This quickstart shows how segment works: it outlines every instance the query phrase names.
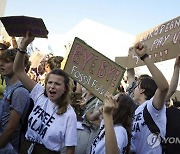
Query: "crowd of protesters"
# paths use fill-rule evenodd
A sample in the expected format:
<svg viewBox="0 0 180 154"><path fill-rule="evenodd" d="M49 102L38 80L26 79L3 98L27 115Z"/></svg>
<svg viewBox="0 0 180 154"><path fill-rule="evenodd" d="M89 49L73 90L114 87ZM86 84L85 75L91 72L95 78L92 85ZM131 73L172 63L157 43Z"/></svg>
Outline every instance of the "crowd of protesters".
<svg viewBox="0 0 180 154"><path fill-rule="evenodd" d="M50 54L45 57L36 68L32 68L29 62L29 56L27 53L27 47L34 39L28 31L18 47L14 36L12 39L12 46L6 43L0 43L0 153L25 154L47 154L45 153L54 154L59 153L74 154L105 154L128 153L145 154L151 153L158 154L162 153L162 148L160 144L153 148L151 146L147 139L151 132L145 122L143 114L144 109L146 108L159 128L161 137L165 139L167 121L166 116L166 108L170 106L170 102L176 109L180 107L180 100L174 99L172 101L171 97L176 91L179 78L180 62L180 55L177 55L174 66L174 70L170 85L162 73L152 61L147 54L147 48L145 44L138 43L134 47L136 53L150 71L151 76L143 73L137 78L134 69L127 70L127 80L122 79L121 84L117 90L116 95L106 94L103 101L98 99L94 94L83 87L78 83L69 77L61 68L61 64L63 57ZM27 130L25 134L21 133L22 122L27 113L30 102L35 104L29 116Z"/></svg>

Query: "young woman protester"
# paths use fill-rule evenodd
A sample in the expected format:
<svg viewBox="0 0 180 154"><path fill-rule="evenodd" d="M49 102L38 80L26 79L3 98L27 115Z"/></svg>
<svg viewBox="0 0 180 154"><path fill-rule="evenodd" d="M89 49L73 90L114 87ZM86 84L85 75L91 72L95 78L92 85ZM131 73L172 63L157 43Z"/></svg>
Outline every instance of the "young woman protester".
<svg viewBox="0 0 180 154"><path fill-rule="evenodd" d="M135 105L133 101L128 95L122 94L118 94L117 98L110 95L106 95L104 101L104 105L99 108L99 115L96 112L94 113L97 118L102 112L103 118L100 125L100 130L98 134L94 139L91 146L90 154L105 154L103 153L110 154L118 154L129 153L130 149L131 134L132 120L135 107Z"/></svg>
<svg viewBox="0 0 180 154"><path fill-rule="evenodd" d="M30 37L29 32L27 32L25 37L23 38L21 42L16 56L14 65L13 69L19 79L30 92L30 95L34 102L34 107L29 117L28 124L28 128L25 136L26 140L20 151L20 154L28 153L29 154L59 154L61 150L65 145L66 149L66 154L73 154L75 147L77 143L77 120L76 115L73 109L70 105L70 98L69 96L71 91L70 85L70 81L68 75L60 69L55 69L50 72L46 77L45 84L45 88L41 85L30 79L26 73L24 67L23 63L24 59L24 54L25 56L27 46L34 40L34 37Z"/></svg>

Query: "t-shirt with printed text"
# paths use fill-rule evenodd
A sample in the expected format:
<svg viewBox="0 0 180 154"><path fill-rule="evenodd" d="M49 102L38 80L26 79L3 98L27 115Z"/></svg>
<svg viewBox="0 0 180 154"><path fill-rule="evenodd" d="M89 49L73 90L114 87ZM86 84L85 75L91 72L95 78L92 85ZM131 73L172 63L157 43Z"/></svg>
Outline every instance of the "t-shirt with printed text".
<svg viewBox="0 0 180 154"><path fill-rule="evenodd" d="M76 115L72 107L69 105L67 110L64 114L60 115L56 114L57 109L57 105L50 100L49 98L44 95L44 87L38 83L37 83L33 89L30 94L30 96L34 101L34 107L28 119L28 129L26 133L26 139L30 141L34 141L44 145L47 148L53 151L59 151L65 146L76 146L77 142L77 120Z"/></svg>
<svg viewBox="0 0 180 154"><path fill-rule="evenodd" d="M141 105L135 110L135 114L133 120L132 132L131 147L131 151L132 151L139 154L161 154L162 152L161 144L160 143L158 138L154 138L154 136L149 129L145 123L143 115L143 111L146 104L147 104L147 108L157 126L160 128L160 132L162 137L165 138L166 130L166 121L167 123L166 116L166 109L165 105L161 110L156 110L152 104L154 96L150 100L148 100Z"/></svg>
<svg viewBox="0 0 180 154"><path fill-rule="evenodd" d="M105 133L104 120L102 120L100 125L100 129L98 135L95 137L93 142L92 143L91 147L90 154L105 154ZM119 150L119 154L123 154L125 151L125 149L128 143L127 131L126 130L123 126L119 125L115 125L114 128L115 133L116 137Z"/></svg>

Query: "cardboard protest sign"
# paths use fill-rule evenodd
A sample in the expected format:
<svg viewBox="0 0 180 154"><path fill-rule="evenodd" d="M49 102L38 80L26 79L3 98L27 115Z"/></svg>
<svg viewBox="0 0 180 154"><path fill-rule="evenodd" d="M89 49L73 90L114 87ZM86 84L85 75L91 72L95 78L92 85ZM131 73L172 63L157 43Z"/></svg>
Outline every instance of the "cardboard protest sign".
<svg viewBox="0 0 180 154"><path fill-rule="evenodd" d="M32 54L29 59L31 62L31 68L36 68L39 64L40 66L40 63L43 59L45 56L45 54L44 53L37 50L35 50Z"/></svg>
<svg viewBox="0 0 180 154"><path fill-rule="evenodd" d="M115 57L115 62L125 68L127 67L128 63L128 56L123 56L125 57Z"/></svg>
<svg viewBox="0 0 180 154"><path fill-rule="evenodd" d="M67 61L64 68L64 71L68 74L75 80L90 91L101 100L105 99L104 98L105 93L109 93L114 94L116 90L119 85L125 71L125 69L121 66L112 61L91 47L83 41L80 39L76 37L71 48Z"/></svg>
<svg viewBox="0 0 180 154"><path fill-rule="evenodd" d="M153 61L154 62L158 62L168 60L176 57L180 52L180 17L178 17L176 18L171 20L143 33L138 35L136 38L136 42L134 43L141 42L142 42L147 45L147 51ZM134 51L135 50L130 50L132 51L129 51L127 68L132 68L140 66L145 64L139 59L139 58Z"/></svg>
<svg viewBox="0 0 180 154"><path fill-rule="evenodd" d="M31 36L45 38L47 38L48 32L42 19L41 18L37 18L24 16L8 16L6 17L0 17L0 19L4 26L6 30L9 35L10 36L21 37L25 36L27 31L30 31Z"/></svg>

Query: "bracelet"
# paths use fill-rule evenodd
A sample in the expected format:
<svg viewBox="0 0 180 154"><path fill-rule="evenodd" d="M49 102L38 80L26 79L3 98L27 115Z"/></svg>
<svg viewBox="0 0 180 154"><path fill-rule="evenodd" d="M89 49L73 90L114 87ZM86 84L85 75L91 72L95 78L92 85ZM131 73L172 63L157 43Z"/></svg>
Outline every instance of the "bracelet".
<svg viewBox="0 0 180 154"><path fill-rule="evenodd" d="M144 61L145 58L150 56L147 54L145 54L139 58L143 61Z"/></svg>
<svg viewBox="0 0 180 154"><path fill-rule="evenodd" d="M28 51L20 48L17 49L20 53L24 54Z"/></svg>

